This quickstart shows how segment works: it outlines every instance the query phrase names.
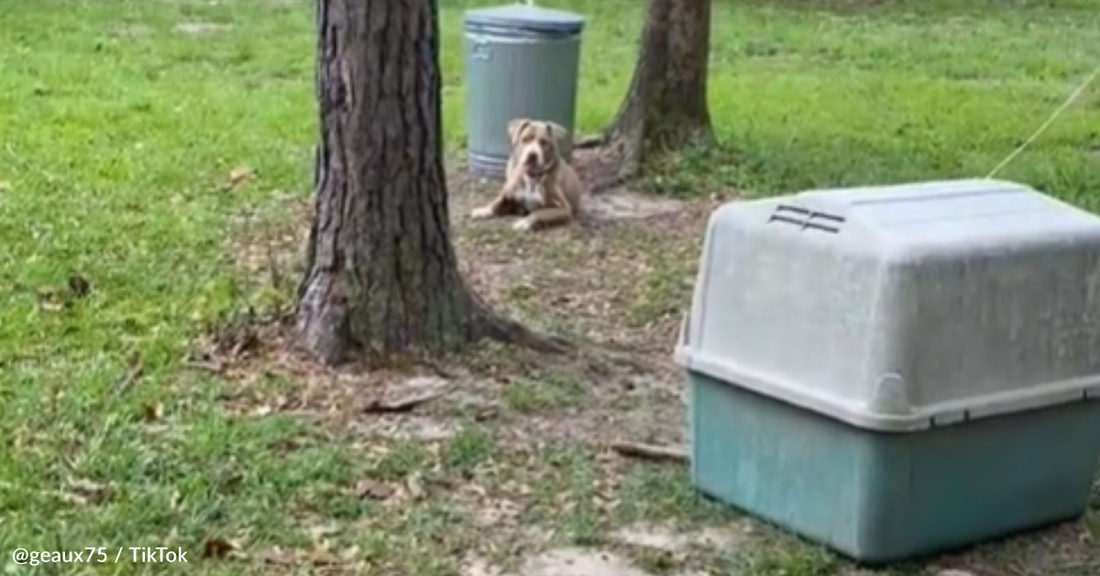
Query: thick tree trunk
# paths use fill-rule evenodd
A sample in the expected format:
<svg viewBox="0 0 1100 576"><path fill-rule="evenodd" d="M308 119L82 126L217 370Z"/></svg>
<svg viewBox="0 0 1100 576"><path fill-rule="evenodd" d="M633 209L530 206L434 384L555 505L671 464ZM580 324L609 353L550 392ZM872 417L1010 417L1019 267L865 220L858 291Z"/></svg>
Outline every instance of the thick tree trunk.
<svg viewBox="0 0 1100 576"><path fill-rule="evenodd" d="M315 218L309 239L307 271L300 288L297 327L300 346L326 363L340 363L353 354L435 353L458 349L485 334L485 312L461 279L450 236L447 195L442 152L438 31L436 0L318 0L318 100L322 128L317 161Z"/></svg>
<svg viewBox="0 0 1100 576"><path fill-rule="evenodd" d="M640 46L640 51L628 93L615 120L605 133L604 142L617 149L622 162L619 179L626 178L639 171L648 156L679 151L692 144L713 144L713 131L707 101L707 86L710 28L711 0L650 0Z"/></svg>

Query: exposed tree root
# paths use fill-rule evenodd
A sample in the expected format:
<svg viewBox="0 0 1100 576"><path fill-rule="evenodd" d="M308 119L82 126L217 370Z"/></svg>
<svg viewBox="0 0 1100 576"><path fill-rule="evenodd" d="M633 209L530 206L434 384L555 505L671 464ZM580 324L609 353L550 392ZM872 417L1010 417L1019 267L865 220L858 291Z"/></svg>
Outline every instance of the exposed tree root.
<svg viewBox="0 0 1100 576"><path fill-rule="evenodd" d="M652 359L635 353L616 351L594 343L592 349L597 360L603 360L613 365L624 366L638 373L650 373L663 371L676 367L671 361Z"/></svg>
<svg viewBox="0 0 1100 576"><path fill-rule="evenodd" d="M590 193L594 194L619 187L633 180L637 174L627 171L621 170L613 176L595 182L590 185Z"/></svg>
<svg viewBox="0 0 1100 576"><path fill-rule="evenodd" d="M576 346L573 342L565 338L558 336L538 333L524 326L518 322L493 314L487 313L483 320L484 335L488 338L501 343L517 345L538 352L553 354L565 354L574 350Z"/></svg>
<svg viewBox="0 0 1100 576"><path fill-rule="evenodd" d="M640 164L632 151L639 149L641 143L630 141L620 136L613 136L614 130L608 129L603 135L587 138L575 144L574 149L582 149L593 150L595 154L603 154L613 159L607 163L614 167L609 173L587 184L590 193L594 194L622 186L636 177L640 172Z"/></svg>
<svg viewBox="0 0 1100 576"><path fill-rule="evenodd" d="M518 322L487 312L483 321L483 329L485 337L498 342L517 346L541 353L570 357L589 364L604 362L608 364L625 367L639 373L646 373L667 370L673 366L671 362L649 359L630 351L616 350L584 338L569 338L561 336L536 332Z"/></svg>

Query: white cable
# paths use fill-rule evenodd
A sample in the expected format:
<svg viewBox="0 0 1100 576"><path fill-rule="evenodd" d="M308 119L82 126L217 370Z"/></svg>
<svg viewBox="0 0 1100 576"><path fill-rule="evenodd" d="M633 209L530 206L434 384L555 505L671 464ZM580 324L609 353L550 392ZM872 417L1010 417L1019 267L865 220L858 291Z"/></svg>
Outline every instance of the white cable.
<svg viewBox="0 0 1100 576"><path fill-rule="evenodd" d="M1100 74L1100 66L1097 66L1092 72L1067 98L1036 131L994 168L986 177L988 180L992 178L1027 148L1067 109L1076 101L1085 90Z"/></svg>

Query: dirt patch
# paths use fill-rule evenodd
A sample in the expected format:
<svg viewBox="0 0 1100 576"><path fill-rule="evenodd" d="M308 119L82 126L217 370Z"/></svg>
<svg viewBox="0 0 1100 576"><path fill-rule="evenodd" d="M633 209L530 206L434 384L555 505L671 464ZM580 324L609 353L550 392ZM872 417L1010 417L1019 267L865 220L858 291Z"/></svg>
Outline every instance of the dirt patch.
<svg viewBox="0 0 1100 576"><path fill-rule="evenodd" d="M706 573L687 570L676 571L656 570L639 564L644 564L622 552L605 549L577 547L561 547L528 556L516 571L503 571L480 559L469 563L463 573L469 576L652 576L657 572L679 576L692 576ZM612 537L622 544L648 549L652 551L685 554L695 547L704 547L715 550L720 546L730 546L742 538L727 530L711 529L696 533L677 533L667 528L649 525L638 525L615 533Z"/></svg>
<svg viewBox="0 0 1100 576"><path fill-rule="evenodd" d="M733 524L721 527L707 527L699 531L685 532L678 532L667 526L642 523L620 528L611 534L612 539L624 544L669 552L680 553L687 552L694 548L705 548L729 554L749 544L753 531L750 524Z"/></svg>
<svg viewBox="0 0 1100 576"><path fill-rule="evenodd" d="M153 30L148 26L142 24L130 23L125 23L111 27L110 34L116 38L135 39L148 37L153 34Z"/></svg>
<svg viewBox="0 0 1100 576"><path fill-rule="evenodd" d="M647 572L636 568L626 559L610 552L603 552L577 548L562 548L541 554L526 561L518 574L525 576L652 576Z"/></svg>
<svg viewBox="0 0 1100 576"><path fill-rule="evenodd" d="M223 32L228 30L232 27L225 24L221 24L209 22L190 22L178 23L173 27L173 31L177 33L192 36L197 36L208 35Z"/></svg>

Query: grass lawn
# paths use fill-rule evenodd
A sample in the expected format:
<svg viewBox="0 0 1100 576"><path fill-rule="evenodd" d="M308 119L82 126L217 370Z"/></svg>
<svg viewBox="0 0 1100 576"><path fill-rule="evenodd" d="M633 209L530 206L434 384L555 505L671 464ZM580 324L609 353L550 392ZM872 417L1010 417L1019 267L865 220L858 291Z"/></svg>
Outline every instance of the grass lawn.
<svg viewBox="0 0 1100 576"><path fill-rule="evenodd" d="M573 575L716 574L818 576L867 574L834 556L695 497L682 467L624 460L600 448L610 438L682 443L681 378L664 363L647 372L609 365L557 365L509 350L491 349L435 371L396 366L391 372L323 371L279 352L281 332L260 320L286 309L307 218L314 133L312 3L305 0L3 0L0 4L0 223L0 469L0 560L4 573L241 574L303 573L483 576L510 570L549 576L546 566L571 560ZM470 225L463 216L483 190L455 176L451 202L460 253L472 283L497 306L536 326L612 340L652 358L665 358L690 289L705 216L715 202L735 195L780 193L803 187L984 175L1040 123L1100 60L1099 0L995 1L715 0L710 106L727 151L722 163L689 157L652 187L672 198L644 217L622 217L548 233L519 247L507 226ZM1100 100L1093 89L1003 173L1091 209L1100 209ZM588 14L578 120L580 131L593 132L610 119L630 78L643 1L547 1ZM1100 512L1078 523L892 572L928 575L950 567L984 575L1068 576L1100 573L1100 552L1093 540ZM9 563L10 550L106 548L109 557L131 545L188 549L188 565L134 564L128 550L118 565L19 566ZM443 0L446 129L451 152L464 141L460 0ZM448 394L407 414L375 414L370 401L442 387ZM586 271L577 261L607 262Z"/></svg>

